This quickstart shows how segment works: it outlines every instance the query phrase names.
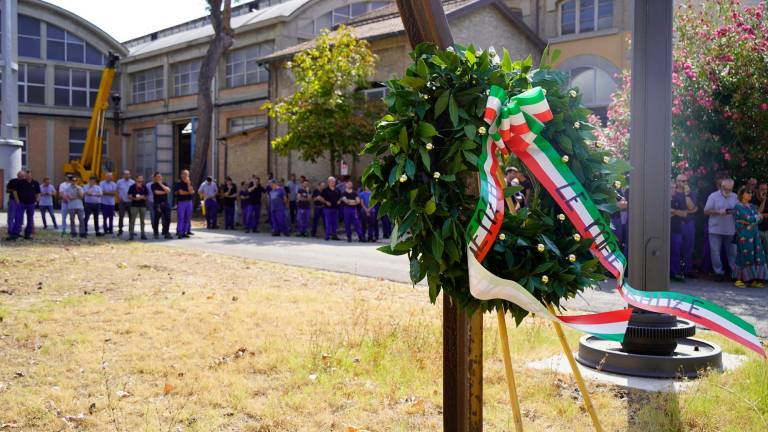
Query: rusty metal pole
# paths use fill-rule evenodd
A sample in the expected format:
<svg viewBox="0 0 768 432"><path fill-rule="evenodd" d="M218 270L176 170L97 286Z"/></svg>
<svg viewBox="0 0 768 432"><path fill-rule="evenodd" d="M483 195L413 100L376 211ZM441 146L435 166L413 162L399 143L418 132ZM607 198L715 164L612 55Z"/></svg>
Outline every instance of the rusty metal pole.
<svg viewBox="0 0 768 432"><path fill-rule="evenodd" d="M469 318L448 296L443 295L443 421L444 432L482 432L483 387L482 382L483 371L482 344L483 315L478 311ZM434 42L442 49L454 44L441 1L437 0L397 0L398 9L411 45L415 46L422 42Z"/></svg>

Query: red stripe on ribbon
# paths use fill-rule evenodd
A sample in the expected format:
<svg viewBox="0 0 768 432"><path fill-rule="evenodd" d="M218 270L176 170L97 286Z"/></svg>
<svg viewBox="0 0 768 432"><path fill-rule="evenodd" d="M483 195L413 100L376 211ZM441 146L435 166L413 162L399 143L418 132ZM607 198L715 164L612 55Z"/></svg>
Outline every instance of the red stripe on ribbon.
<svg viewBox="0 0 768 432"><path fill-rule="evenodd" d="M591 325L606 324L618 322L624 322L628 321L632 313L633 309L629 308L607 312L586 315L564 316L558 316L558 318L567 323L572 324Z"/></svg>

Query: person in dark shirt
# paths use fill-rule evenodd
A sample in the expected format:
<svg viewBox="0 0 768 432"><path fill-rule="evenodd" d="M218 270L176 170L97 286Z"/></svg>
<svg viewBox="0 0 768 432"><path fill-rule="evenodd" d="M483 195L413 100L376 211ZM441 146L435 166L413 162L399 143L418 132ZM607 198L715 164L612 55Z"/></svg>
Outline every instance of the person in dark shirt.
<svg viewBox="0 0 768 432"><path fill-rule="evenodd" d="M318 224L320 219L323 219L323 215L325 204L319 199L322 192L326 187L326 182L319 182L318 188L314 189L312 193L313 211L313 216L311 234L312 237L316 237Z"/></svg>
<svg viewBox="0 0 768 432"><path fill-rule="evenodd" d="M159 172L155 172L153 178L153 182L150 187L153 197L153 204L155 217L152 221L153 235L155 239L159 239L159 225L162 220L162 234L164 239L171 239L172 237L169 232L170 224L170 206L168 198L171 190L163 181L163 177Z"/></svg>
<svg viewBox="0 0 768 432"><path fill-rule="evenodd" d="M268 191L261 185L260 178L254 175L248 187L249 201L251 208L250 214L251 216L250 222L247 226L250 232L259 232L260 219L261 213L263 196Z"/></svg>
<svg viewBox="0 0 768 432"><path fill-rule="evenodd" d="M350 181L345 182L345 191L341 194L340 203L342 204L342 208L345 230L348 242L352 242L352 226L353 226L360 242L365 242L365 237L364 237L359 218L359 211L361 203L360 197L354 189L353 183Z"/></svg>
<svg viewBox="0 0 768 432"><path fill-rule="evenodd" d="M235 204L237 197L237 187L229 176L227 175L225 183L222 189L222 199L224 210L224 230L235 230Z"/></svg>
<svg viewBox="0 0 768 432"><path fill-rule="evenodd" d="M693 216L698 209L695 204L688 185L687 177L681 174L677 176L672 186L671 207L672 212L670 230L671 236L670 241L670 274L673 279L683 280L687 273L690 277L693 269L693 255L695 228Z"/></svg>
<svg viewBox="0 0 768 432"><path fill-rule="evenodd" d="M10 241L16 240L19 235L21 230L21 226L19 226L19 233L14 232L16 227L15 221L19 203L18 190L20 181L24 181L25 177L25 172L22 170L17 173L17 177L10 180L6 186L6 192L8 195L8 204L7 223L8 235L5 240Z"/></svg>
<svg viewBox="0 0 768 432"><path fill-rule="evenodd" d="M39 184L33 180L28 172L24 172L24 179L16 183L17 189L18 204L16 208L16 214L14 218L15 227L14 232L17 237L21 234L21 227L25 215L26 217L26 224L24 230L24 238L28 240L32 238L32 234L34 231L34 214L35 206L39 197L40 191Z"/></svg>
<svg viewBox="0 0 768 432"><path fill-rule="evenodd" d="M339 240L337 233L339 214L339 201L341 197L341 194L337 188L335 177L328 177L328 186L320 194L319 198L324 205L323 220L324 218L325 238L326 241L330 239Z"/></svg>
<svg viewBox="0 0 768 432"><path fill-rule="evenodd" d="M191 218L193 203L193 198L195 191L191 184L188 170L182 170L179 177L179 181L175 183L173 189L174 195L177 201L177 235L178 239L187 238L191 235Z"/></svg>
<svg viewBox="0 0 768 432"><path fill-rule="evenodd" d="M308 181L304 181L296 193L296 225L299 236L306 237L308 228L311 209L311 195Z"/></svg>
<svg viewBox="0 0 768 432"><path fill-rule="evenodd" d="M140 175L135 178L135 184L131 185L128 190L128 196L131 202L129 217L129 240L135 240L135 221L138 216L140 223L141 240L146 240L147 238L145 234L145 215L147 203L147 196L149 193L148 189L144 183L144 178Z"/></svg>

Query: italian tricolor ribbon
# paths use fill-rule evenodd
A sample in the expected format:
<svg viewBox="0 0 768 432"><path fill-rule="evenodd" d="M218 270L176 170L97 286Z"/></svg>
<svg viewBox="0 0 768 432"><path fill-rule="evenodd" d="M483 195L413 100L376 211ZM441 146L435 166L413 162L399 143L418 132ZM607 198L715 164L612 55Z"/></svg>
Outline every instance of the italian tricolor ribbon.
<svg viewBox="0 0 768 432"><path fill-rule="evenodd" d="M583 238L592 240L591 251L601 263L617 280L616 289L626 302L637 308L670 314L689 320L719 333L739 343L765 357L766 353L752 325L714 303L681 293L640 291L633 288L624 280L626 260L620 250L616 238L582 185L547 140L540 135L545 123L553 117L542 88L537 87L510 98L499 96L505 92L495 85L491 90L484 118L491 125L503 124L505 120L498 115L507 109L510 133L504 141L507 150L516 155L557 203ZM489 237L484 235L482 245L492 245L498 230ZM485 159L498 157L494 151ZM481 169L494 165L485 162ZM492 119L489 113L498 114ZM473 251L475 257L483 256ZM484 152L490 146L484 145ZM496 99L502 101L498 105Z"/></svg>

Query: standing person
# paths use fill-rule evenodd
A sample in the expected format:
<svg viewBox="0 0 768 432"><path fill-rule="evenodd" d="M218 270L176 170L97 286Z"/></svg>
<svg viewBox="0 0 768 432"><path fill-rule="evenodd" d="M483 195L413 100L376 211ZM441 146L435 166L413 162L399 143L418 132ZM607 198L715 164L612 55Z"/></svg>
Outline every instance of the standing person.
<svg viewBox="0 0 768 432"><path fill-rule="evenodd" d="M152 221L153 235L154 239L159 239L159 226L161 220L162 222L162 234L164 239L171 239L172 237L169 232L170 222L170 206L168 198L171 190L163 181L162 173L155 172L153 178L153 182L149 188L154 198L153 203L155 217Z"/></svg>
<svg viewBox="0 0 768 432"><path fill-rule="evenodd" d="M12 178L6 185L6 192L8 195L8 201L7 224L8 236L7 240L15 240L16 236L11 235L12 230L15 226L15 220L18 203L19 203L17 194L18 188L18 182L24 180L25 174L23 170L19 170L17 174L16 178Z"/></svg>
<svg viewBox="0 0 768 432"><path fill-rule="evenodd" d="M68 223L67 221L69 217L68 198L67 194L65 192L73 181L74 177L70 174L67 174L64 181L59 185L58 189L58 193L60 201L60 205L61 225L62 229L61 234L62 236L66 235Z"/></svg>
<svg viewBox="0 0 768 432"><path fill-rule="evenodd" d="M249 201L251 208L250 215L251 213L251 220L248 226L249 231L254 232L259 232L260 219L261 213L263 196L268 192L260 183L260 177L253 175L248 187Z"/></svg>
<svg viewBox="0 0 768 432"><path fill-rule="evenodd" d="M392 233L392 228L393 230L392 224L390 218L386 215L385 215L381 218L382 232L382 237L385 239L389 239Z"/></svg>
<svg viewBox="0 0 768 432"><path fill-rule="evenodd" d="M155 209L154 202L154 195L150 184L154 181L154 175L158 172L155 172L150 180L150 182L145 184L147 190L146 201L146 205L150 215L150 226L154 226L156 219Z"/></svg>
<svg viewBox="0 0 768 432"><path fill-rule="evenodd" d="M287 183L286 188L289 195L289 201L290 217L291 225L294 226L296 225L297 211L297 195L300 185L296 180L296 174L291 174Z"/></svg>
<svg viewBox="0 0 768 432"><path fill-rule="evenodd" d="M298 235L304 237L308 235L307 231L308 231L311 208L311 194L308 180L302 183L302 187L298 189L297 194L296 207L297 205L296 223Z"/></svg>
<svg viewBox="0 0 768 432"><path fill-rule="evenodd" d="M173 189L177 202L177 239L188 238L191 234L191 218L193 203L193 199L195 192L190 180L190 174L188 170L181 170L179 181L175 183Z"/></svg>
<svg viewBox="0 0 768 432"><path fill-rule="evenodd" d="M759 281L768 279L768 267L764 250L758 235L757 225L762 219L755 206L750 203L752 192L747 186L742 186L737 195L738 201L734 208L734 215L736 223L736 239L737 253L735 261L736 265L732 270L732 277L735 281L735 287L745 288L745 282L749 283L748 287L757 288L762 288L763 284Z"/></svg>
<svg viewBox="0 0 768 432"><path fill-rule="evenodd" d="M135 180L131 179L131 174L129 170L125 170L121 179L119 179L116 183L118 195L118 229L117 236L122 236L123 230L123 219L125 214L129 214L130 219L130 210L132 202L128 195L128 191L131 186L135 184Z"/></svg>
<svg viewBox="0 0 768 432"><path fill-rule="evenodd" d="M235 230L235 203L237 199L237 187L233 182L231 177L227 176L226 179L222 194L222 198L224 209L224 230Z"/></svg>
<svg viewBox="0 0 768 432"><path fill-rule="evenodd" d="M40 184L33 176L32 170L28 169L26 171L27 175L27 179L29 180L32 185L35 192L36 199L33 205L32 216L32 220L34 220L34 206L37 206L40 198L41 189L40 188ZM34 234L35 228L34 223L31 228L32 229L31 234Z"/></svg>
<svg viewBox="0 0 768 432"><path fill-rule="evenodd" d="M693 258L695 234L695 223L694 216L698 209L692 196L687 177L681 174L676 177L672 187L671 207L672 211L671 232L670 274L673 279L684 280L685 276L692 276L693 268Z"/></svg>
<svg viewBox="0 0 768 432"><path fill-rule="evenodd" d="M140 175L136 177L135 182L128 190L128 198L130 199L131 205L129 215L129 240L135 240L135 221L137 217L139 218L141 238L141 240L147 240L145 233L145 217L147 202L148 189L144 183L144 178Z"/></svg>
<svg viewBox="0 0 768 432"><path fill-rule="evenodd" d="M244 228L246 233L250 232L249 226L250 220L250 212L252 208L249 202L249 198L248 187L245 181L241 181L240 188L238 193L242 219L241 222Z"/></svg>
<svg viewBox="0 0 768 432"><path fill-rule="evenodd" d="M318 225L320 219L323 219L323 214L325 206L323 201L320 196L322 192L326 187L326 182L319 182L318 187L312 191L313 213L311 235L312 237L316 237Z"/></svg>
<svg viewBox="0 0 768 432"><path fill-rule="evenodd" d="M761 216L761 220L758 224L758 231L764 251L768 249L768 206L765 205L768 200L768 183L760 183L758 190L757 199L758 205L757 203L758 212Z"/></svg>
<svg viewBox="0 0 768 432"><path fill-rule="evenodd" d="M84 208L83 199L84 195L83 188L77 184L76 178L72 176L66 186L63 193L67 200L68 206L70 225L70 233L72 238L77 237L78 233L75 227L75 217L78 221L79 233L80 238L87 238L87 228L84 217Z"/></svg>
<svg viewBox="0 0 768 432"><path fill-rule="evenodd" d="M22 177L16 184L15 189L17 200L15 210L13 235L17 237L21 235L23 219L26 215L26 224L24 228L24 238L30 241L34 228L34 215L35 205L37 202L39 194L39 187L36 188L32 178L25 170Z"/></svg>
<svg viewBox="0 0 768 432"><path fill-rule="evenodd" d="M378 206L370 207L370 202L371 192L367 185L359 195L361 200L362 208L364 210L363 214L366 220L367 236L367 241L372 242L378 241L378 220L377 216ZM365 227L363 231L366 231Z"/></svg>
<svg viewBox="0 0 768 432"><path fill-rule="evenodd" d="M270 218L272 221L272 236L278 236L282 234L288 237L289 233L289 227L287 226L286 209L288 205L288 199L287 194L284 188L280 186L278 182L274 181L271 184L271 189L269 192L269 200Z"/></svg>
<svg viewBox="0 0 768 432"><path fill-rule="evenodd" d="M358 194L354 189L352 181L347 181L345 184L345 190L342 194L340 200L342 207L345 230L348 242L352 242L352 226L353 226L360 242L365 242L365 237L361 228L359 217L359 209L361 205L361 201Z"/></svg>
<svg viewBox="0 0 768 432"><path fill-rule="evenodd" d="M93 215L95 235L100 238L103 234L99 231L99 214L101 211L101 203L103 195L100 187L97 183L97 179L94 175L89 178L88 184L83 189L84 197L85 217L84 222L87 234L89 219Z"/></svg>
<svg viewBox="0 0 768 432"><path fill-rule="evenodd" d="M217 202L218 188L216 184L211 176L207 176L205 181L199 186L198 191L204 203L205 209L206 225L207 229L217 229L217 218L218 206Z"/></svg>
<svg viewBox="0 0 768 432"><path fill-rule="evenodd" d="M328 179L327 187L321 192L320 197L325 207L323 215L325 232L325 240L328 241L329 239L338 240L337 232L339 217L339 201L341 197L341 193L338 191L335 178L331 176Z"/></svg>
<svg viewBox="0 0 768 432"><path fill-rule="evenodd" d="M112 180L113 176L111 172L106 172L104 181L101 181L99 185L102 191L101 207L103 219L104 234L113 234L113 223L115 211L115 200L117 192L117 184Z"/></svg>
<svg viewBox="0 0 768 432"><path fill-rule="evenodd" d="M728 263L731 269L735 269L735 262L736 246L732 242L735 231L735 223L733 215L733 210L738 199L733 192L733 179L722 179L720 183L720 189L709 195L703 212L709 217L708 224L709 243L712 265L717 280L725 280L725 273L720 255L721 247L725 246Z"/></svg>
<svg viewBox="0 0 768 432"><path fill-rule="evenodd" d="M50 182L49 177L44 177L43 183L40 187L40 198L38 204L42 219L44 229L48 228L46 217L48 213L51 217L52 223L54 229L58 229L58 227L53 208L53 201L56 194L56 189Z"/></svg>

